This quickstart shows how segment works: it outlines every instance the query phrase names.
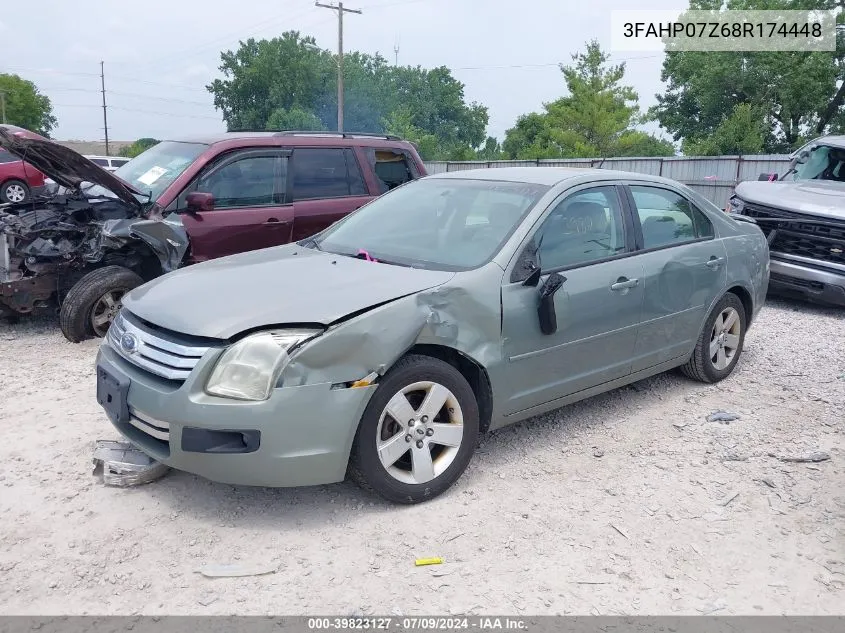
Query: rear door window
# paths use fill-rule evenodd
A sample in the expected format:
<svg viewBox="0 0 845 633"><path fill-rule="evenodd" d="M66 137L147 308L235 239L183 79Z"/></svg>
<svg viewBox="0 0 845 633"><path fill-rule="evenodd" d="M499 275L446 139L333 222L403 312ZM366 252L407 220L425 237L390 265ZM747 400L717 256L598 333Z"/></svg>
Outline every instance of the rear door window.
<svg viewBox="0 0 845 633"><path fill-rule="evenodd" d="M19 160L17 157L8 152L4 150L0 150L0 164L15 162Z"/></svg>
<svg viewBox="0 0 845 633"><path fill-rule="evenodd" d="M371 167L376 176L380 194L384 193L413 179L416 172L408 155L403 151L377 148L367 148L366 153Z"/></svg>
<svg viewBox="0 0 845 633"><path fill-rule="evenodd" d="M366 195L366 190L358 163L352 151L339 148L298 148L293 150L293 198L298 201L305 200L335 198L356 195Z"/></svg>
<svg viewBox="0 0 845 633"><path fill-rule="evenodd" d="M643 235L643 247L647 249L658 248L714 237L714 229L707 216L678 193L658 187L633 185L629 188L634 200Z"/></svg>

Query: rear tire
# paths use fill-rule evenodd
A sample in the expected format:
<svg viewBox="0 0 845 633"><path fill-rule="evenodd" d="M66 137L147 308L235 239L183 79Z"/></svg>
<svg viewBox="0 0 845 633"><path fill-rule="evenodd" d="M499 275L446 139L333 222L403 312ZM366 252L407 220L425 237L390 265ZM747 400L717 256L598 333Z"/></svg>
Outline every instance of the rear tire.
<svg viewBox="0 0 845 633"><path fill-rule="evenodd" d="M100 337L104 335L121 306L121 299L127 292L143 284L143 279L131 270L120 266L108 266L90 271L70 288L60 308L60 326L65 338L71 342L77 343L89 337Z"/></svg>
<svg viewBox="0 0 845 633"><path fill-rule="evenodd" d="M746 330L747 318L744 306L741 300L732 293L727 293L719 301L708 316L690 360L680 368L687 377L705 383L716 383L729 376L733 371L737 364L743 348Z"/></svg>
<svg viewBox="0 0 845 633"><path fill-rule="evenodd" d="M384 377L366 407L354 440L348 470L352 479L366 490L372 491L395 503L412 504L432 499L447 490L464 472L475 450L479 432L479 409L472 387L456 368L438 359L419 355L409 355L399 361Z"/></svg>
<svg viewBox="0 0 845 633"><path fill-rule="evenodd" d="M7 203L22 204L28 202L30 198L30 188L25 182L18 180L9 180L0 185L0 202Z"/></svg>

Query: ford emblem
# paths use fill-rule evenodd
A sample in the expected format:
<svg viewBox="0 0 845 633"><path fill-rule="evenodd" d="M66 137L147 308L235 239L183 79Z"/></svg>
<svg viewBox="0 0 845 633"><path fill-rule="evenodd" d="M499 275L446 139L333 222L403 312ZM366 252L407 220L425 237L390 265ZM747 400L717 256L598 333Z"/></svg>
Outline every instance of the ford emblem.
<svg viewBox="0 0 845 633"><path fill-rule="evenodd" d="M120 342L120 346L123 351L128 354L134 354L138 349L138 338L134 334L128 333L124 333L121 337Z"/></svg>

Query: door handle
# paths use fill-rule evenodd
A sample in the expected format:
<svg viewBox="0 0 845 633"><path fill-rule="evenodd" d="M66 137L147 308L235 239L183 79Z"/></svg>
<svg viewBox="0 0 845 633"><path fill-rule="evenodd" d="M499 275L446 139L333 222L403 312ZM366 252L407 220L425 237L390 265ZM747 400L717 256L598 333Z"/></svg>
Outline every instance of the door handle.
<svg viewBox="0 0 845 633"><path fill-rule="evenodd" d="M272 217L267 219L264 223L266 225L284 225L289 224L289 220L279 220L278 218Z"/></svg>
<svg viewBox="0 0 845 633"><path fill-rule="evenodd" d="M617 281L610 286L611 291L621 291L636 287L639 283L639 279L628 279L624 277L620 277Z"/></svg>
<svg viewBox="0 0 845 633"><path fill-rule="evenodd" d="M711 256L711 258L704 264L708 267L712 269L717 269L721 266L724 261L724 257L719 257Z"/></svg>

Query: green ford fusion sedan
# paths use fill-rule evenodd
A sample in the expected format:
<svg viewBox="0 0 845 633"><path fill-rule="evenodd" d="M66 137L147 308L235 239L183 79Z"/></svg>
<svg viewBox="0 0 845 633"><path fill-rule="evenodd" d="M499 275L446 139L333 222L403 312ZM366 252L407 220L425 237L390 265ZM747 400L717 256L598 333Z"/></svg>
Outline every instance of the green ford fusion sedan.
<svg viewBox="0 0 845 633"><path fill-rule="evenodd" d="M769 277L768 243L758 226L734 219L688 188L668 179L614 171L541 168L505 168L443 173L406 184L377 199L317 235L297 243L230 256L177 270L128 293L97 357L97 397L115 428L137 447L162 463L221 482L262 486L300 486L341 481L347 476L394 502L413 503L431 499L449 488L468 466L480 434L674 368L699 381L714 383L730 375L739 360L747 331L764 303Z"/></svg>

